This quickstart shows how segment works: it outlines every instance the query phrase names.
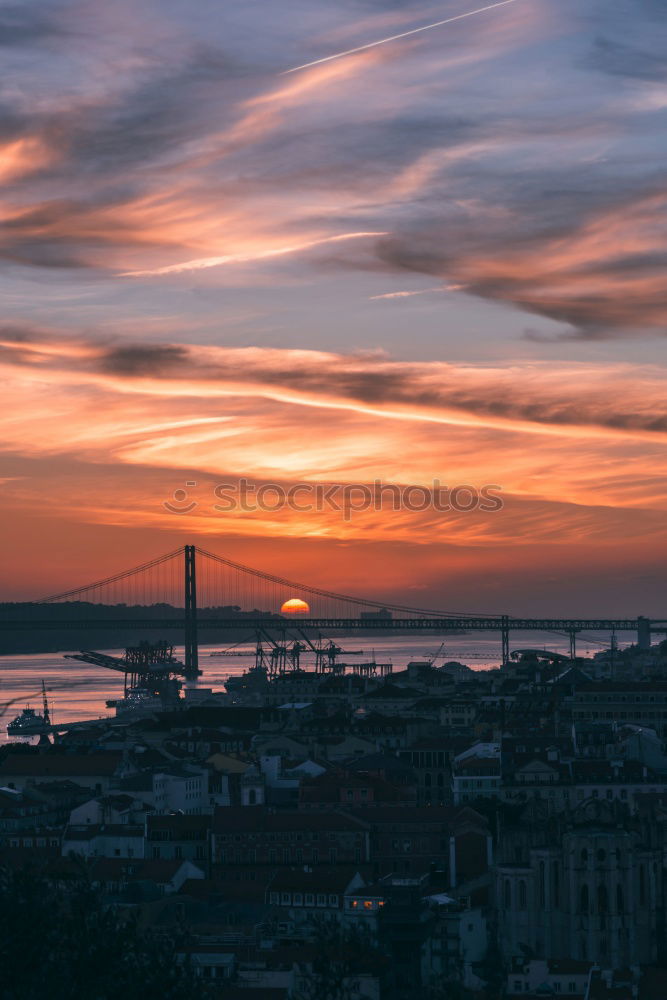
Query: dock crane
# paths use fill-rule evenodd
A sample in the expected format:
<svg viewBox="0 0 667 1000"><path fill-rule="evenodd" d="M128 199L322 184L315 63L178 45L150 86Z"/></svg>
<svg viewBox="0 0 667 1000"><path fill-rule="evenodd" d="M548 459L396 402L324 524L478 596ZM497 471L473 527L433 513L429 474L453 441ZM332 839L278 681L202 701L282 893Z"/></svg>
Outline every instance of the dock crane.
<svg viewBox="0 0 667 1000"><path fill-rule="evenodd" d="M50 712L47 698L45 684L43 678L41 684L42 688L43 708L43 716L45 725L50 726L51 724Z"/></svg>
<svg viewBox="0 0 667 1000"><path fill-rule="evenodd" d="M173 646L164 641L153 643L145 641L134 647L127 647L123 657L117 657L96 651L84 650L76 654L66 654L66 658L124 673L124 697L134 689L141 688L162 698L165 703L172 703L178 700L181 683L177 678L190 676L184 664L173 656Z"/></svg>

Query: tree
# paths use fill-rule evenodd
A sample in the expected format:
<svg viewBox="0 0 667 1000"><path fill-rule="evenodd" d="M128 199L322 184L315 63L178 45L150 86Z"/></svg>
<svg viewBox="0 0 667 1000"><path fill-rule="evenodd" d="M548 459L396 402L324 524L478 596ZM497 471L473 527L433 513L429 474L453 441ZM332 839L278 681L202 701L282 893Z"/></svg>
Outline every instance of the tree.
<svg viewBox="0 0 667 1000"><path fill-rule="evenodd" d="M342 926L336 920L316 920L314 928L312 954L300 964L297 988L294 994L294 1000L352 1000L359 995L353 983L361 975L370 973L383 977L388 959L380 953L366 929Z"/></svg>
<svg viewBox="0 0 667 1000"><path fill-rule="evenodd" d="M140 933L133 916L105 904L83 873L66 883L56 881L30 869L15 871L0 868L0 967L2 971L1 1000L117 1000L203 1000L207 995L204 985L197 981L188 966L175 960L177 942L163 936Z"/></svg>

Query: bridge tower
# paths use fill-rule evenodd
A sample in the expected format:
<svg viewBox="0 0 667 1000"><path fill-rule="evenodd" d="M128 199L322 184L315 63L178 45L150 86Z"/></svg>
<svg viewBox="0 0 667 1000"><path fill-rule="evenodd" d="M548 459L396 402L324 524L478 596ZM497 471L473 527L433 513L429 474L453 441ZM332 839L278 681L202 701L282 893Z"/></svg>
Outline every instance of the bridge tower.
<svg viewBox="0 0 667 1000"><path fill-rule="evenodd" d="M199 676L198 659L197 613L196 568L196 547L192 545L184 545L185 583L184 589L185 601L185 631L184 642L185 650L184 661L186 677L193 678Z"/></svg>
<svg viewBox="0 0 667 1000"><path fill-rule="evenodd" d="M502 646L501 657L502 667L507 668L510 662L510 635L509 618L507 615L503 615L501 621L501 640Z"/></svg>

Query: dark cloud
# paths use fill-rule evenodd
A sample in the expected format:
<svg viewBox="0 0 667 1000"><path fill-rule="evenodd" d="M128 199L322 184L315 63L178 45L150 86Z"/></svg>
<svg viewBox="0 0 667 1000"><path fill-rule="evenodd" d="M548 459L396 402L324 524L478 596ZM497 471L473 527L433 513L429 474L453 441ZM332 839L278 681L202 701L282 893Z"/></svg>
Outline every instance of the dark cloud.
<svg viewBox="0 0 667 1000"><path fill-rule="evenodd" d="M612 75L631 77L640 80L662 82L667 80L667 32L663 31L663 46L660 51L653 51L632 46L628 44L606 38L598 38L595 42L592 51L586 60L586 66Z"/></svg>
<svg viewBox="0 0 667 1000"><path fill-rule="evenodd" d="M490 217L485 219L483 207L474 220L451 217L447 224L424 219L421 226L415 222L376 242L377 259L388 271L420 273L462 285L468 293L492 301L504 302L527 312L568 325L559 338L600 340L649 334L667 336L667 287L662 279L667 258L667 250L644 250L641 237L650 245L662 229L667 246L667 227L660 221L667 217L667 194L660 178L628 181L622 186L611 180L593 187L572 184L568 189L551 188L545 176L542 185L528 178L522 188L509 183L503 202L508 214L497 223L493 219L493 200L487 195L483 204L489 205Z"/></svg>
<svg viewBox="0 0 667 1000"><path fill-rule="evenodd" d="M3 324L0 328L0 340L8 340L12 342L21 343L42 339L44 335L43 331L39 331L35 328L27 325L11 324Z"/></svg>
<svg viewBox="0 0 667 1000"><path fill-rule="evenodd" d="M205 134L210 125L210 91L233 78L230 62L222 53L211 47L197 46L189 54L185 62L158 73L136 86L114 103L101 107L83 108L64 118L60 124L71 162L79 171L104 173L135 165L152 163L166 152L177 151L183 142Z"/></svg>
<svg viewBox="0 0 667 1000"><path fill-rule="evenodd" d="M329 183L374 187L380 178L390 176L413 163L416 158L432 150L445 150L482 132L482 124L479 120L444 113L410 117L399 115L389 120L373 122L341 122L335 128L313 125L308 128L300 127L298 122L290 122L278 133L256 143L244 174L245 178L264 178L267 185L286 182L292 184L326 187Z"/></svg>
<svg viewBox="0 0 667 1000"><path fill-rule="evenodd" d="M483 374L469 386L460 383L455 369L413 365L368 358L358 362L344 357L332 361L315 358L312 363L276 364L274 356L265 362L260 358L247 364L232 350L229 363L199 358L196 348L187 349L174 345L124 345L104 351L94 366L100 370L120 375L179 378L195 387L197 382L253 385L287 389L324 398L330 394L371 406L396 406L432 410L457 410L464 413L522 422L560 426L595 426L615 430L661 433L667 432L667 412L621 410L619 403L612 405L592 388L583 399L580 394L570 395L566 386L556 395L513 381L511 377L497 376L485 381Z"/></svg>
<svg viewBox="0 0 667 1000"><path fill-rule="evenodd" d="M64 37L71 34L50 10L44 5L39 5L33 1L27 0L23 3L13 4L7 4L0 7L0 47L35 45L52 39Z"/></svg>
<svg viewBox="0 0 667 1000"><path fill-rule="evenodd" d="M59 336L32 328L10 327L4 339L12 342L7 359L18 365L38 362L42 370L89 372L90 376L113 374L121 377L178 380L195 396L198 386L206 386L208 399L212 385L255 398L257 407L263 395L283 390L305 395L314 400L334 397L373 407L404 408L414 411L457 411L471 415L535 424L569 427L585 426L662 435L667 432L667 406L662 405L660 384L654 380L647 388L646 398L626 388L615 376L587 383L578 375L570 386L566 369L562 380L553 382L548 368L534 368L523 378L510 371L432 363L393 362L383 358L320 354L295 358L287 352L234 349L206 349L169 343L110 342L89 337L68 341L63 354Z"/></svg>
<svg viewBox="0 0 667 1000"><path fill-rule="evenodd" d="M130 344L112 348L104 352L100 361L100 367L102 371L118 375L135 376L150 376L154 377L166 374L172 377L187 360L188 352L185 348L173 345L154 345L146 344L134 345Z"/></svg>

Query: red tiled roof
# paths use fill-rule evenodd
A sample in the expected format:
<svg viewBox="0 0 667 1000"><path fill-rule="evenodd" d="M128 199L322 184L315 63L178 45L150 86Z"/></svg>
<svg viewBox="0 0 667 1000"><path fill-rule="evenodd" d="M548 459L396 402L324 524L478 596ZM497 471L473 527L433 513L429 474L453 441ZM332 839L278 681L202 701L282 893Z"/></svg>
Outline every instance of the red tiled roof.
<svg viewBox="0 0 667 1000"><path fill-rule="evenodd" d="M358 831L363 828L362 822L349 815L334 811L316 812L274 812L264 806L228 807L216 807L213 819L213 830L221 834L232 832L257 831L269 831L278 832L295 830L312 831Z"/></svg>
<svg viewBox="0 0 667 1000"><path fill-rule="evenodd" d="M222 897L224 901L236 900L242 902L264 902L265 892L273 876L273 871L263 872L258 868L256 872L257 878L252 880L248 879L187 879L180 888L179 895L185 895L200 900L207 900L212 896Z"/></svg>
<svg viewBox="0 0 667 1000"><path fill-rule="evenodd" d="M149 815L147 818L147 827L148 831L155 830L168 830L176 832L207 831L212 827L212 817L210 814L200 815L166 814L167 815Z"/></svg>
<svg viewBox="0 0 667 1000"><path fill-rule="evenodd" d="M114 752L93 754L9 754L0 764L0 779L10 776L27 777L38 777L102 776L109 777L115 773L122 759L122 755Z"/></svg>
<svg viewBox="0 0 667 1000"><path fill-rule="evenodd" d="M276 872L267 888L267 892L284 891L290 891L319 893L344 893L351 881L358 872L357 867L327 867L318 865L311 871L306 871L302 868L281 868Z"/></svg>
<svg viewBox="0 0 667 1000"><path fill-rule="evenodd" d="M63 837L63 839L68 841L72 840L87 841L93 839L98 836L143 838L143 827L126 824L90 824L88 825L75 825L66 827Z"/></svg>
<svg viewBox="0 0 667 1000"><path fill-rule="evenodd" d="M181 859L140 859L100 858L92 862L91 875L94 880L101 881L152 881L160 884L164 884L172 880L182 866L188 862Z"/></svg>
<svg viewBox="0 0 667 1000"><path fill-rule="evenodd" d="M225 987L224 995L226 1000L287 1000L288 994L287 988L276 988L256 987L249 985L242 987Z"/></svg>
<svg viewBox="0 0 667 1000"><path fill-rule="evenodd" d="M487 826L486 820L478 813L468 807L428 806L406 808L405 805L388 806L362 807L348 810L351 814L367 823L375 825L386 824L394 824L398 826L409 826L418 825L426 829L435 826L446 826L455 827L460 823L467 821L477 822L482 828Z"/></svg>

